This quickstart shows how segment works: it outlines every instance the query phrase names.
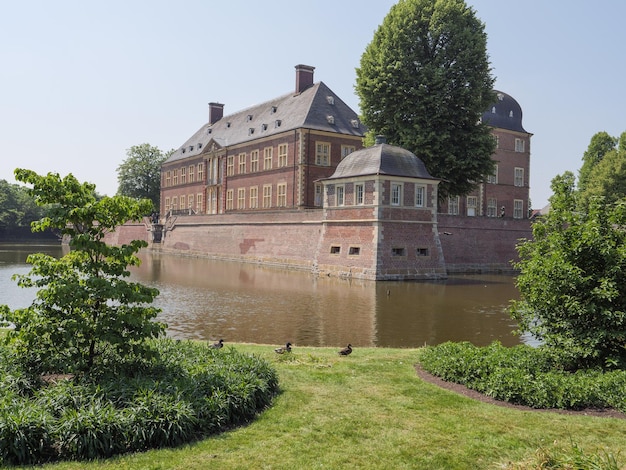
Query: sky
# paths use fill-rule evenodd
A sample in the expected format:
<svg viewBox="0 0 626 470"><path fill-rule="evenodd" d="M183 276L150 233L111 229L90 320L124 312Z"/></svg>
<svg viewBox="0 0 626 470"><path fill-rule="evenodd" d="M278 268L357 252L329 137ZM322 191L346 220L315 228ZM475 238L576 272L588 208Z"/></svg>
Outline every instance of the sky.
<svg viewBox="0 0 626 470"><path fill-rule="evenodd" d="M94 183L99 194L114 195L117 190L117 170L132 146L147 143L165 151L179 147L208 120L208 102L223 102L225 116L284 94L295 88L295 64L315 66L314 81L322 81L357 113L360 105L354 89L360 57L395 0L317 0L219 1L201 0L0 0L0 178L14 184L13 169L22 167L43 174L54 172ZM616 137L626 130L626 94L622 88L626 74L625 33L626 3L621 0L558 0L465 0L483 22L488 38L487 47L496 88L514 97L523 109L523 126L531 134L530 204L537 209L549 203L551 178L568 170L577 174L592 135L603 130Z"/></svg>

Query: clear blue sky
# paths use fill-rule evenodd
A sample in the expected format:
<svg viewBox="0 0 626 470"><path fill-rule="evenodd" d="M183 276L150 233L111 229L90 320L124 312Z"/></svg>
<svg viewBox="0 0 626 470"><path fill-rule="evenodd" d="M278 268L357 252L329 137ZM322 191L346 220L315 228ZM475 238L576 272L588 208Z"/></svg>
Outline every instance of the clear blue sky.
<svg viewBox="0 0 626 470"><path fill-rule="evenodd" d="M208 101L224 102L226 115L291 91L295 84L295 64L315 65L315 81L323 81L358 113L358 99L354 93L355 73L362 53L395 0L337 1L270 0L265 2L242 0L215 1L201 0L111 0L103 1L65 0L0 0L0 178L14 183L13 170L18 167L46 172L73 173L79 180L94 182L99 193L113 195L117 188L117 169L131 146L147 142L164 150L178 147L208 120ZM531 143L531 204L538 209L547 203L551 178L568 170L577 173L591 137L600 130L618 137L626 128L626 94L622 88L626 76L625 33L626 3L621 0L586 1L508 0L468 0L486 26L490 59L497 88L513 96L522 105L524 129L534 134Z"/></svg>

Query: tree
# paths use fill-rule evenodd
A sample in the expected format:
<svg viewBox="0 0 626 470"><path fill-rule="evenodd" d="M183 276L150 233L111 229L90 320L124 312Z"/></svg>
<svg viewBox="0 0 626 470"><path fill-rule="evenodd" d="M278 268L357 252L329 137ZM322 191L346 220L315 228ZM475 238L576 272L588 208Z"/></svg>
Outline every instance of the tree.
<svg viewBox="0 0 626 470"><path fill-rule="evenodd" d="M158 294L158 290L125 280L130 274L126 267L139 264L138 251L147 245L146 241L135 240L123 246L108 246L104 240L106 233L129 220L139 220L151 207L151 202L145 199L140 201L124 196L97 198L94 184L80 183L70 174L64 178L52 173L42 177L30 170L16 169L16 180L33 185L29 190L38 205L52 205L45 217L33 224L33 230L38 231L53 228L68 236L71 250L59 259L41 253L30 255L27 261L33 266L29 274L15 276L20 286L38 288L37 296L30 307L9 312L3 309L5 319L16 324L16 329L6 337L19 355L33 370L63 372L90 372L95 366L108 367L104 361L132 356L146 357L152 353L145 340L163 335L165 324L153 321L159 310L149 305Z"/></svg>
<svg viewBox="0 0 626 470"><path fill-rule="evenodd" d="M30 196L25 188L16 184L11 184L4 180L0 180L0 228L28 227L32 221L39 219L43 215L43 210L35 204L34 199Z"/></svg>
<svg viewBox="0 0 626 470"><path fill-rule="evenodd" d="M578 190L585 191L589 176L594 167L600 162L609 151L614 150L618 140L603 131L595 134L592 138L588 148L585 152L582 159L583 163L579 171L578 186Z"/></svg>
<svg viewBox="0 0 626 470"><path fill-rule="evenodd" d="M146 143L143 144L134 146L127 150L127 159L119 165L117 169L118 175L118 190L117 194L138 199L148 199L152 201L153 206L150 212L159 210L160 204L160 183L161 179L160 172L162 164L174 150L164 153L158 148Z"/></svg>
<svg viewBox="0 0 626 470"><path fill-rule="evenodd" d="M471 191L485 176L493 173L494 163L491 158L496 146L488 125L481 122L481 116L496 100L486 46L486 35L483 24L463 0L400 0L388 13L361 57L360 66L357 70L356 91L359 96L363 122L369 127L370 135L383 134L389 142L408 149L422 159L430 173L445 180L440 186L440 195L462 195Z"/></svg>
<svg viewBox="0 0 626 470"><path fill-rule="evenodd" d="M607 205L601 197L591 199L585 211L580 210L573 173L567 172L552 181L553 195L550 199L551 207L550 212L533 225L533 238L518 245L520 260L515 266L520 271L516 282L522 298L512 304L512 317L518 321L520 332L529 332L541 340L559 356L569 368L596 366L626 366L626 202L622 200Z"/></svg>
<svg viewBox="0 0 626 470"><path fill-rule="evenodd" d="M605 140L601 150L592 153L593 141L585 155L602 155L593 166L587 167L585 172L586 178L584 186L579 180L578 185L582 207L585 207L590 199L599 196L603 197L606 204L611 204L622 198L626 197L626 131L617 140L605 133L610 140ZM581 168L581 176L583 173L583 168Z"/></svg>

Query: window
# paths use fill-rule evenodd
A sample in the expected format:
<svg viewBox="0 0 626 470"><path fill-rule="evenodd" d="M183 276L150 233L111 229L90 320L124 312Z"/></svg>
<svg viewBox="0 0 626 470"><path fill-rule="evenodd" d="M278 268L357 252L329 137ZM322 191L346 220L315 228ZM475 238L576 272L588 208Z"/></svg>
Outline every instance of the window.
<svg viewBox="0 0 626 470"><path fill-rule="evenodd" d="M226 202L226 210L232 210L233 208L233 204L234 190L232 189L228 190L227 189Z"/></svg>
<svg viewBox="0 0 626 470"><path fill-rule="evenodd" d="M180 198L180 208L181 210L185 209L185 201L186 203L185 195L181 195Z"/></svg>
<svg viewBox="0 0 626 470"><path fill-rule="evenodd" d="M448 200L448 214L453 215L458 215L459 213L459 196L455 196L453 197L449 197Z"/></svg>
<svg viewBox="0 0 626 470"><path fill-rule="evenodd" d="M497 217L497 199L493 198L489 198L487 202L487 217Z"/></svg>
<svg viewBox="0 0 626 470"><path fill-rule="evenodd" d="M287 191L287 187L286 183L281 183L277 185L277 206L282 207L286 207L287 205L287 200L286 195Z"/></svg>
<svg viewBox="0 0 626 470"><path fill-rule="evenodd" d="M495 145L496 149L500 148L500 140L499 136L495 135L494 134Z"/></svg>
<svg viewBox="0 0 626 470"><path fill-rule="evenodd" d="M314 198L314 205L320 207L318 206L322 206L323 200L323 187L321 183L315 183L314 190L315 193Z"/></svg>
<svg viewBox="0 0 626 470"><path fill-rule="evenodd" d="M186 184L186 168L184 167L182 168L181 169L181 184Z"/></svg>
<svg viewBox="0 0 626 470"><path fill-rule="evenodd" d="M173 172L173 186L178 185L178 169L174 169Z"/></svg>
<svg viewBox="0 0 626 470"><path fill-rule="evenodd" d="M199 213L203 213L204 210L203 205L203 197L202 193L197 193L196 198L196 211Z"/></svg>
<svg viewBox="0 0 626 470"><path fill-rule="evenodd" d="M193 208L194 199L194 195L193 194L189 194L187 198L188 203L188 208L191 209Z"/></svg>
<svg viewBox="0 0 626 470"><path fill-rule="evenodd" d="M391 205L399 206L401 203L402 185L399 183L391 183L391 199L390 201Z"/></svg>
<svg viewBox="0 0 626 470"><path fill-rule="evenodd" d="M515 141L515 152L524 152L525 150L525 141L522 139L516 138Z"/></svg>
<svg viewBox="0 0 626 470"><path fill-rule="evenodd" d="M348 254L352 256L358 256L360 253L360 247L352 246L350 247L349 248L349 252Z"/></svg>
<svg viewBox="0 0 626 470"><path fill-rule="evenodd" d="M249 191L250 197L250 208L253 209L257 209L258 207L258 187L254 186L256 187L250 187Z"/></svg>
<svg viewBox="0 0 626 470"><path fill-rule="evenodd" d="M283 167L287 166L287 162L288 146L287 144L280 144L278 147L278 165L279 167Z"/></svg>
<svg viewBox="0 0 626 470"><path fill-rule="evenodd" d="M418 207L423 207L426 205L424 204L425 198L425 187L420 185L416 185L415 188L415 206Z"/></svg>
<svg viewBox="0 0 626 470"><path fill-rule="evenodd" d="M359 183L355 184L355 204L358 205L363 205L364 203L364 187L363 183Z"/></svg>
<svg viewBox="0 0 626 470"><path fill-rule="evenodd" d="M316 151L315 164L323 166L330 166L330 143L316 142Z"/></svg>
<svg viewBox="0 0 626 470"><path fill-rule="evenodd" d="M174 212L175 211L178 209L178 200L177 196L174 196L172 199L172 203L171 208Z"/></svg>
<svg viewBox="0 0 626 470"><path fill-rule="evenodd" d="M259 151L255 150L251 152L251 164L250 171L253 172L257 172L260 170L258 169Z"/></svg>
<svg viewBox="0 0 626 470"><path fill-rule="evenodd" d="M238 190L237 205L237 209L241 210L246 208L245 207L245 188L239 188Z"/></svg>
<svg viewBox="0 0 626 470"><path fill-rule="evenodd" d="M245 174L246 172L246 153L240 153L238 156L238 174Z"/></svg>
<svg viewBox="0 0 626 470"><path fill-rule="evenodd" d="M194 165L190 165L188 171L188 177L189 183L193 183L195 180L195 167Z"/></svg>
<svg viewBox="0 0 626 470"><path fill-rule="evenodd" d="M232 176L234 173L234 155L233 157L232 155L227 157L227 166L226 175L228 176Z"/></svg>
<svg viewBox="0 0 626 470"><path fill-rule="evenodd" d="M475 196L467 196L467 216L476 216L477 214L477 197Z"/></svg>
<svg viewBox="0 0 626 470"><path fill-rule="evenodd" d="M514 185L518 187L523 187L524 183L524 168L515 167L514 172Z"/></svg>
<svg viewBox="0 0 626 470"><path fill-rule="evenodd" d="M344 186L336 186L336 205L339 206L343 206L344 204Z"/></svg>
<svg viewBox="0 0 626 470"><path fill-rule="evenodd" d="M199 163L198 166L198 170L197 174L198 178L198 181L203 182L204 174L204 165L203 163Z"/></svg>
<svg viewBox="0 0 626 470"><path fill-rule="evenodd" d="M391 253L393 257L402 257L406 256L406 252L405 248L401 248L395 247L394 249L393 247Z"/></svg>
<svg viewBox="0 0 626 470"><path fill-rule="evenodd" d="M165 186L167 187L171 186L171 171L167 171L166 174L165 182Z"/></svg>
<svg viewBox="0 0 626 470"><path fill-rule="evenodd" d="M487 183L493 184L497 184L498 182L498 165L495 165L494 168L494 173L490 175L487 176Z"/></svg>
<svg viewBox="0 0 626 470"><path fill-rule="evenodd" d="M170 203L170 199L171 198L167 197L165 199L165 212L168 212L170 208L171 204Z"/></svg>
<svg viewBox="0 0 626 470"><path fill-rule="evenodd" d="M514 199L514 205L513 216L514 218L519 219L523 218L523 200Z"/></svg>
<svg viewBox="0 0 626 470"><path fill-rule="evenodd" d="M272 147L268 147L264 149L264 155L263 168L264 170L268 170L272 169L272 159L273 149Z"/></svg>
<svg viewBox="0 0 626 470"><path fill-rule="evenodd" d="M428 248L417 248L416 251L416 256L419 257L429 256L429 252Z"/></svg>
<svg viewBox="0 0 626 470"><path fill-rule="evenodd" d="M331 246L330 249L330 254L339 254L340 252L340 246Z"/></svg>
<svg viewBox="0 0 626 470"><path fill-rule="evenodd" d="M342 145L341 148L341 159L345 158L346 156L355 151L355 147L353 146Z"/></svg>
<svg viewBox="0 0 626 470"><path fill-rule="evenodd" d="M270 208L271 206L272 185L264 185L263 188L263 208Z"/></svg>

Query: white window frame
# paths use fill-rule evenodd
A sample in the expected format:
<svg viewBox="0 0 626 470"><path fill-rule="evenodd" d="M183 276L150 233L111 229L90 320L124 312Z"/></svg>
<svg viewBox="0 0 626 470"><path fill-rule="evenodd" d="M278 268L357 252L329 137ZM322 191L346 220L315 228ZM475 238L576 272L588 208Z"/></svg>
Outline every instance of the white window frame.
<svg viewBox="0 0 626 470"><path fill-rule="evenodd" d="M233 210L233 206L234 190L232 189L228 189L226 195L226 210Z"/></svg>
<svg viewBox="0 0 626 470"><path fill-rule="evenodd" d="M315 164L319 166L331 166L331 144L328 142L316 142Z"/></svg>
<svg viewBox="0 0 626 470"><path fill-rule="evenodd" d="M498 165L496 164L494 168L494 173L490 175L487 176L487 183L493 184L497 184L498 182Z"/></svg>
<svg viewBox="0 0 626 470"><path fill-rule="evenodd" d="M415 187L415 206L418 207L425 207L425 199L426 187L423 185L416 184Z"/></svg>
<svg viewBox="0 0 626 470"><path fill-rule="evenodd" d="M449 196L448 199L448 214L451 215L459 215L459 211L460 197L458 196Z"/></svg>
<svg viewBox="0 0 626 470"><path fill-rule="evenodd" d="M525 150L525 142L524 140L520 138L516 138L515 141L515 152L523 153Z"/></svg>
<svg viewBox="0 0 626 470"><path fill-rule="evenodd" d="M467 216L469 216L473 217L478 215L478 200L477 196L467 196L466 199L466 208Z"/></svg>
<svg viewBox="0 0 626 470"><path fill-rule="evenodd" d="M270 184L265 184L267 185L263 185L263 207L264 209L272 207L271 203L272 193L272 185Z"/></svg>
<svg viewBox="0 0 626 470"><path fill-rule="evenodd" d="M250 209L258 209L258 186L254 186L249 188L250 202L250 206L249 204Z"/></svg>
<svg viewBox="0 0 626 470"><path fill-rule="evenodd" d="M251 161L250 172L258 172L259 170L258 164L259 156L259 152L258 150L255 150L251 151Z"/></svg>
<svg viewBox="0 0 626 470"><path fill-rule="evenodd" d="M229 176L233 176L234 174L234 155L231 155L227 157L227 162L226 175Z"/></svg>
<svg viewBox="0 0 626 470"><path fill-rule="evenodd" d="M363 205L364 203L364 197L365 193L364 184L362 183L355 183L354 188L355 193L354 200L356 205Z"/></svg>
<svg viewBox="0 0 626 470"><path fill-rule="evenodd" d="M245 188L238 188L237 207L238 210L242 210L245 209L245 203L246 199L245 192Z"/></svg>
<svg viewBox="0 0 626 470"><path fill-rule="evenodd" d="M288 158L288 144L279 144L278 147L278 167L285 167L287 166Z"/></svg>
<svg viewBox="0 0 626 470"><path fill-rule="evenodd" d="M396 183L392 182L390 189L390 205L395 206L402 206L402 183Z"/></svg>
<svg viewBox="0 0 626 470"><path fill-rule="evenodd" d="M498 206L497 199L495 198L489 198L487 202L487 217L497 217L498 215Z"/></svg>
<svg viewBox="0 0 626 470"><path fill-rule="evenodd" d="M287 184L285 183L281 183L277 184L277 206L280 207L286 207L287 205Z"/></svg>
<svg viewBox="0 0 626 470"><path fill-rule="evenodd" d="M336 185L335 188L336 202L336 206L344 206L345 202L345 187L342 185Z"/></svg>
<svg viewBox="0 0 626 470"><path fill-rule="evenodd" d="M273 147L266 147L263 152L264 156L263 163L263 169L266 170L270 170L272 169L273 161Z"/></svg>
<svg viewBox="0 0 626 470"><path fill-rule="evenodd" d="M521 219L524 217L523 204L523 200L517 199L515 199L513 205L514 206L513 213L513 217L516 219Z"/></svg>
<svg viewBox="0 0 626 470"><path fill-rule="evenodd" d="M514 172L514 186L519 187L523 187L524 185L524 168L520 167L515 167Z"/></svg>

